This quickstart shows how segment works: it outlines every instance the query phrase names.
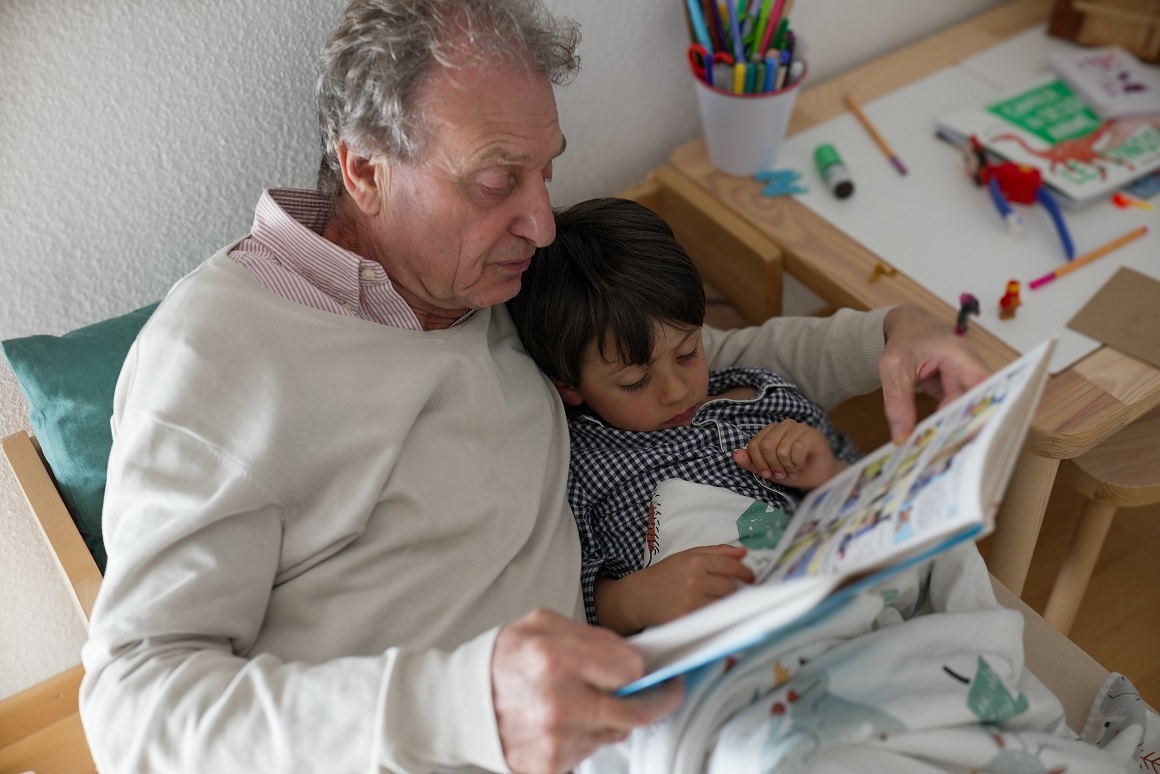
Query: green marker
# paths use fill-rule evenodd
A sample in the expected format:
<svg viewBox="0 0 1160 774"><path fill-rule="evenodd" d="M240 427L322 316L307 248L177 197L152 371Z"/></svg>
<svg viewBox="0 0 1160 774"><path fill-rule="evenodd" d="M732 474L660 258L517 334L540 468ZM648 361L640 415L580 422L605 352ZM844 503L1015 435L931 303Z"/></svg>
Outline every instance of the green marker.
<svg viewBox="0 0 1160 774"><path fill-rule="evenodd" d="M833 145L828 142L815 148L814 159L818 170L826 185L837 198L844 199L853 194L854 186L841 158Z"/></svg>

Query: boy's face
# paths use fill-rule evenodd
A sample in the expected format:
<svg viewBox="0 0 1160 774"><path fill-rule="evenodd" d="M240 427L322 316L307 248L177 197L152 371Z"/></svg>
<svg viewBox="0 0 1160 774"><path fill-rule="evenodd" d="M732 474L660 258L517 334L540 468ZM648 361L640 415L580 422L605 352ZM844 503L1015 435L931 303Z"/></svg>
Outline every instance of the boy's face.
<svg viewBox="0 0 1160 774"><path fill-rule="evenodd" d="M594 342L587 348L581 370L581 383L576 389L556 383L566 404L585 405L607 423L620 429L644 432L691 424L692 415L707 400L708 368L702 345L701 328L679 328L659 324L651 362L646 365L626 365L618 361L610 363L600 357Z"/></svg>

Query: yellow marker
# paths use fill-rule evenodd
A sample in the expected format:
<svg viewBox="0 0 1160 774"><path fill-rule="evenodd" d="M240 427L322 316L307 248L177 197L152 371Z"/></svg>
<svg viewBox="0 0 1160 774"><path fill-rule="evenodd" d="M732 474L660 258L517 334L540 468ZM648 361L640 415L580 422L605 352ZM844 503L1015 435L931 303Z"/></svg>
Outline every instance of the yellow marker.
<svg viewBox="0 0 1160 774"><path fill-rule="evenodd" d="M745 84L747 75L746 64L742 62L734 65L733 91L737 94L745 94Z"/></svg>

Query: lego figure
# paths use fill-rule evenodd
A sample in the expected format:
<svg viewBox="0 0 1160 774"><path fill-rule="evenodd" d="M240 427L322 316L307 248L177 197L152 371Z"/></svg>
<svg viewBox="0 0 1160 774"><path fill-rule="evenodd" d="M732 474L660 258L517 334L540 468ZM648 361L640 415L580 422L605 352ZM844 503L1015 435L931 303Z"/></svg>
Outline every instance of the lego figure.
<svg viewBox="0 0 1160 774"><path fill-rule="evenodd" d="M1015 280L1009 280L1006 286L1006 292L999 301L999 317L1002 319L1009 319L1015 316L1016 310L1021 304L1020 293L1020 283Z"/></svg>
<svg viewBox="0 0 1160 774"><path fill-rule="evenodd" d="M964 162L971 178L980 186L987 186L997 210L1013 235L1020 236L1024 227L1022 217L1011 207L1011 202L1022 204L1040 203L1048 212L1060 237L1066 257L1070 262L1074 257L1074 246L1058 205L1042 181L1041 173L1033 167L1007 162L993 163L988 161L986 151L975 135L971 135L963 151Z"/></svg>
<svg viewBox="0 0 1160 774"><path fill-rule="evenodd" d="M977 298L969 293L962 293L959 298L960 302L960 307L956 321L955 330L955 334L962 335L966 333L968 325L968 316L973 314L977 317L980 313L980 306Z"/></svg>

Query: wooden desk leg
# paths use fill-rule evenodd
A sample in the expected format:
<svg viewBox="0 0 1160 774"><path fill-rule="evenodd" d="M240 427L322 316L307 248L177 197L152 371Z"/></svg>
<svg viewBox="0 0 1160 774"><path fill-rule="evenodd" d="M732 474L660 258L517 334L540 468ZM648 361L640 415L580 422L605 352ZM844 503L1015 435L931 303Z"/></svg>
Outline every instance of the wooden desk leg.
<svg viewBox="0 0 1160 774"><path fill-rule="evenodd" d="M1052 487L1059 465L1059 459L1041 457L1024 450L1021 455L1012 477L996 520L996 527L988 560L990 572L1005 586L1019 597L1021 595Z"/></svg>

